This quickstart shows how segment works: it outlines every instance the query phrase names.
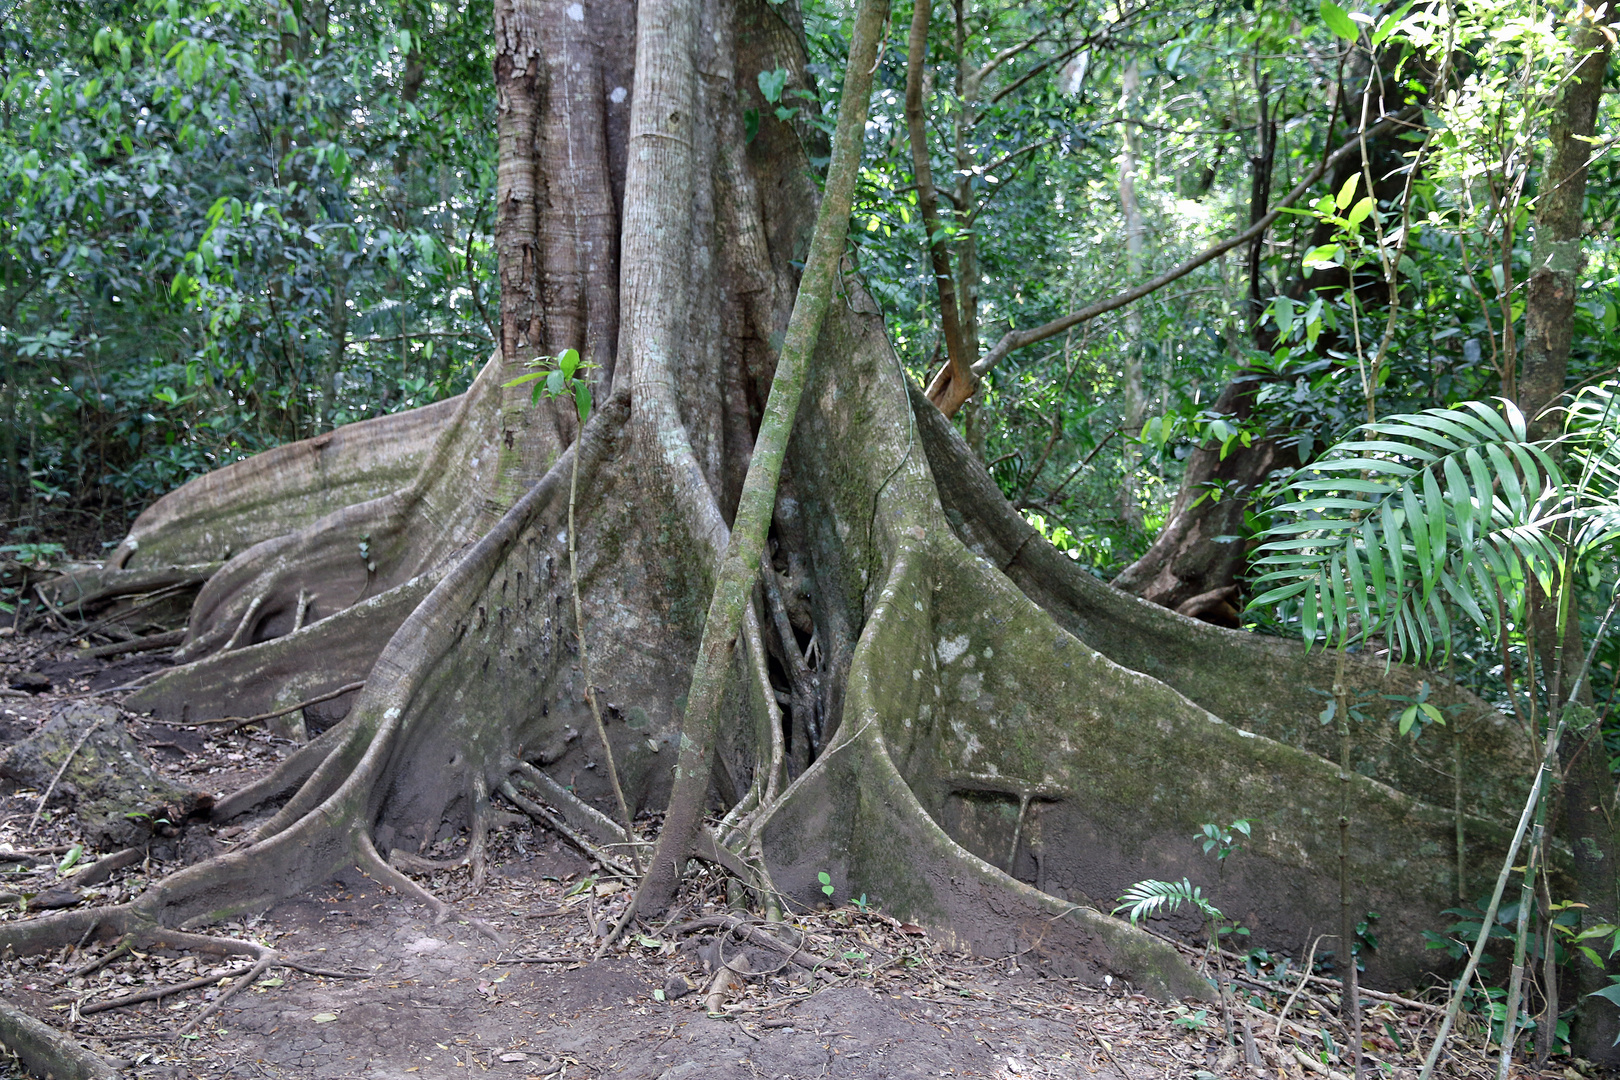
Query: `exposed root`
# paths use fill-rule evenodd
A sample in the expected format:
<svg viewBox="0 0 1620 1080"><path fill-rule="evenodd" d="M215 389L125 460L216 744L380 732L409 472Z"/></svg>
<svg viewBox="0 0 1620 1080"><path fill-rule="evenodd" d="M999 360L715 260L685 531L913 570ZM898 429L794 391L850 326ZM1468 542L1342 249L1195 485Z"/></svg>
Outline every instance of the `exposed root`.
<svg viewBox="0 0 1620 1080"><path fill-rule="evenodd" d="M275 950L267 948L263 952L256 963L240 977L231 976L231 982L214 1001L210 1003L179 1031L179 1035L184 1035L197 1029L208 1019L219 1012L241 989L252 984L270 967L278 961L279 957Z"/></svg>
<svg viewBox="0 0 1620 1080"><path fill-rule="evenodd" d="M110 878L112 874L142 860L146 854L146 849L142 847L130 847L108 854L85 866L72 875L70 880L74 886L83 888L98 884Z"/></svg>
<svg viewBox="0 0 1620 1080"><path fill-rule="evenodd" d="M79 656L86 659L99 658L107 658L132 653L151 651L177 646L184 640L185 630L175 630L94 647L82 651Z"/></svg>
<svg viewBox="0 0 1620 1080"><path fill-rule="evenodd" d="M104 1059L81 1046L67 1035L37 1020L3 1001L0 1001L0 1046L16 1055L31 1074L41 1077L54 1077L58 1080L118 1080L120 1073Z"/></svg>
<svg viewBox="0 0 1620 1080"><path fill-rule="evenodd" d="M35 592L49 610L65 622L69 615L95 610L124 597L144 595L151 601L158 592L173 594L200 587L223 566L219 561L187 565L167 566L133 570L109 565L100 569L72 572L39 584ZM120 619L135 612L120 613Z"/></svg>
<svg viewBox="0 0 1620 1080"><path fill-rule="evenodd" d="M357 863L381 884L393 887L425 904L434 914L435 924L442 924L457 914L455 909L384 860L377 852L369 836L362 833L358 843ZM502 948L510 946L508 940L485 921L468 915L463 920Z"/></svg>
<svg viewBox="0 0 1620 1080"><path fill-rule="evenodd" d="M216 803L211 814L212 821L223 822L287 794L303 784L340 741L344 739L353 723L348 717L341 722L307 743L281 762L271 773L231 793Z"/></svg>
<svg viewBox="0 0 1620 1080"><path fill-rule="evenodd" d="M222 724L230 725L217 732L216 736L231 733L243 727L264 722L318 704L364 688L364 680L345 684L335 689L275 710L246 717L223 717L214 719L190 721L172 721L154 720L149 722L157 725L173 727L195 727Z"/></svg>
<svg viewBox="0 0 1620 1080"><path fill-rule="evenodd" d="M368 873L382 885L389 886L419 901L433 913L435 924L441 924L449 920L454 908L380 857L368 837L363 844L359 862L362 870Z"/></svg>
<svg viewBox="0 0 1620 1080"><path fill-rule="evenodd" d="M466 865L468 861L466 856L454 859L432 859L395 847L388 853L387 860L391 866L403 872L433 873L457 869Z"/></svg>
<svg viewBox="0 0 1620 1080"><path fill-rule="evenodd" d="M113 628L120 624L129 624L135 615L145 613L165 601L197 587L198 582L188 580L159 589L152 593L142 596L138 602L127 608L116 609L113 613L84 628L83 633L90 634Z"/></svg>
<svg viewBox="0 0 1620 1080"><path fill-rule="evenodd" d="M603 868L628 881L635 882L639 876L630 865L618 859L586 838L543 806L525 796L509 780L503 782L498 790L514 804L537 821L556 832L588 857L600 863Z"/></svg>

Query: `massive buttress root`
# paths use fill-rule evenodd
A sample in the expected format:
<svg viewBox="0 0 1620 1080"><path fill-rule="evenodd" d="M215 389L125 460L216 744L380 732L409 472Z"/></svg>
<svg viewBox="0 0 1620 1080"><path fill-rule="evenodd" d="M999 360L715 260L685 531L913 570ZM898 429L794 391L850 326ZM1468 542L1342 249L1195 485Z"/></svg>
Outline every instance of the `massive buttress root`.
<svg viewBox="0 0 1620 1080"><path fill-rule="evenodd" d="M802 37L767 0L591 3L498 0L503 348L461 402L440 412L420 470L392 492L332 509L235 554L198 598L186 663L153 684L137 701L160 711L241 715L364 678L343 715L271 777L220 804L253 824L252 844L163 880L118 918L174 926L266 904L354 861L410 889L384 858L482 830L492 793L533 765L601 808L613 806L577 663L564 534L575 422L569 412L505 386L531 358L575 347L596 363L597 407L581 441L577 523L586 629L615 756L632 808L661 809L668 795L690 665L773 367L816 197L800 134L773 118L756 91L759 71L804 72ZM1109 590L1034 536L900 369L870 297L846 276L822 331L786 464L768 552L772 568L725 711L711 799L753 885L807 904L820 898L816 874L967 945L1090 977L1110 974L1161 995L1206 993L1169 948L1099 911L1137 878L1192 876L1263 943L1289 949L1337 917L1337 777L1314 719L1332 669L1294 645L1216 629ZM1356 903L1384 913L1369 980L1403 981L1423 965L1420 937L1497 856L1526 756L1498 717L1458 692L1442 691L1473 711L1413 752L1367 724L1353 783ZM1255 839L1219 873L1192 839L1202 822L1255 821ZM28 948L82 933L94 915L76 912L3 928L0 939ZM1418 674L1372 661L1354 666L1366 689L1411 693ZM680 105L633 128L628 102L639 95ZM1464 762L1460 849L1452 761ZM630 159L655 182L625 183ZM749 142L744 110L766 117Z"/></svg>

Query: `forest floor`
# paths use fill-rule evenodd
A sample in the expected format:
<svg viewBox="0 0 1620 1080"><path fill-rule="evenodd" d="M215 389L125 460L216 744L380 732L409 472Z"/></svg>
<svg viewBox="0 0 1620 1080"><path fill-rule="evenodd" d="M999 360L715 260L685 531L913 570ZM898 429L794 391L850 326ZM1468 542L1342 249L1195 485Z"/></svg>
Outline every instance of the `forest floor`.
<svg viewBox="0 0 1620 1080"><path fill-rule="evenodd" d="M246 971L247 962L158 950L117 957L92 973L72 974L109 954L113 943L99 940L44 956L0 959L0 998L71 1034L135 1077L455 1078L459 1077L795 1080L824 1077L954 1077L1212 1080L1216 1077L1343 1080L1335 1055L1343 1040L1330 980L1299 986L1298 973L1279 957L1227 963L1234 991L1227 1009L1153 1001L1121 983L1092 987L1004 958L972 957L943 949L920 929L854 906L804 913L771 930L831 962L816 973L781 966L780 955L736 941L714 922L728 913L724 883L707 877L692 884L669 923L636 933L600 961L591 961L600 934L628 898L628 888L557 835L512 813L491 839L488 879L476 890L465 867L418 877L457 914L439 925L421 905L353 870L316 891L209 931L268 944L299 969L272 967L186 1037L178 1031ZM0 919L25 918L25 902L112 903L132 898L150 880L238 841L242 826L195 823L148 844L143 858L91 888L76 888L58 865L85 838L70 805L57 795L39 817L42 790L0 778L0 895ZM118 702L111 690L166 663L149 653L112 662L79 658L75 640L59 635L0 636L0 757L73 701ZM293 743L250 728L214 736L207 728L161 726L122 711L120 718L158 770L176 784L219 795L259 775L291 750ZM1383 1078L1412 1080L1437 1009L1392 999L1372 1002L1365 1044ZM1466 1029L1440 1073L1485 1079L1495 1073ZM708 993L723 965L758 972L714 997ZM146 1002L97 1008L144 989L201 983ZM1556 1058L1546 1074L1580 1080L1582 1073ZM1279 1027L1274 1015L1297 988L1289 1020ZM23 1075L0 1055L0 1078ZM84 850L81 867L106 852ZM455 855L455 837L434 854Z"/></svg>

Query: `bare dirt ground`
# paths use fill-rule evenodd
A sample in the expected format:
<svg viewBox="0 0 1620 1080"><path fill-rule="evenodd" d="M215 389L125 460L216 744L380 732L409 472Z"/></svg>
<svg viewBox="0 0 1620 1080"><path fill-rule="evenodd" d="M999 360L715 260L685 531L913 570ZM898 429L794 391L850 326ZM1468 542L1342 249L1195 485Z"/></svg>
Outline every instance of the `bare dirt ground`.
<svg viewBox="0 0 1620 1080"><path fill-rule="evenodd" d="M93 940L43 957L0 957L0 997L87 1044L132 1076L374 1078L453 1077L793 1080L826 1077L955 1077L1213 1080L1214 1076L1342 1079L1336 1055L1344 1044L1328 979L1299 987L1298 972L1279 956L1229 964L1234 991L1225 1010L1151 1001L1123 983L1088 987L1010 958L969 957L943 950L920 929L852 904L792 916L767 932L825 960L815 972L786 964L781 954L742 942L721 923L731 911L720 878L697 879L665 925L642 928L597 962L590 956L628 896L628 885L548 830L513 812L492 839L489 878L475 889L465 868L417 876L457 914L438 925L424 907L354 871L259 915L212 927L210 932L273 946L283 961L241 988L248 960L163 951L114 954L114 942ZM56 792L42 811L40 789L0 780L0 919L27 918L29 905L120 902L139 894L145 882L234 843L242 826L195 823L152 837L139 860L90 888L76 887L71 872L106 852L73 849L85 841L69 800ZM107 691L164 665L153 653L110 662L77 658L78 642L56 635L0 637L0 749L33 733L69 700L118 701ZM227 793L285 756L294 745L251 728L214 736L208 729L159 726L122 714L137 742L171 781L212 795ZM1374 1001L1365 1046L1380 1076L1410 1080L1435 1009L1392 1000ZM1491 1076L1476 1033L1442 1069L1454 1076ZM465 838L449 837L430 855L454 859ZM228 1001L188 1035L179 1032L223 996ZM1274 1015L1295 988L1301 991L1280 1031ZM120 1003L151 990L189 985L151 1000ZM23 1075L1 1060L0 1077Z"/></svg>

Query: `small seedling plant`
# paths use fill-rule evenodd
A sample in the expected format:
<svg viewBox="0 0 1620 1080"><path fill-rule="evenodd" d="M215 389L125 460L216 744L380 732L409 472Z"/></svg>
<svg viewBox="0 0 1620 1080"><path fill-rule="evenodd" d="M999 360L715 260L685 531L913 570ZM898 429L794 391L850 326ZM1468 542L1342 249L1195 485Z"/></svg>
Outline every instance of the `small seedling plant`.
<svg viewBox="0 0 1620 1080"><path fill-rule="evenodd" d="M1207 926L1207 965L1209 955L1218 955L1221 939L1227 936L1248 936L1250 931L1225 916L1188 877L1178 882L1149 879L1136 882L1121 895L1113 914L1124 912L1133 926L1152 916L1174 914L1184 906L1191 907L1201 915ZM1240 836L1247 838L1251 835L1251 822L1247 819L1238 819L1224 827L1216 823L1205 823L1192 838L1202 845L1204 853L1214 855L1221 867L1229 856L1241 848Z"/></svg>

